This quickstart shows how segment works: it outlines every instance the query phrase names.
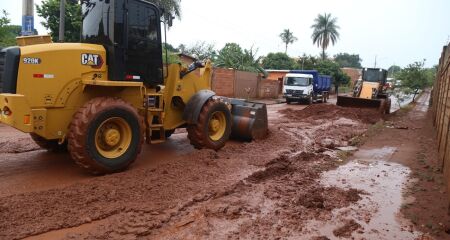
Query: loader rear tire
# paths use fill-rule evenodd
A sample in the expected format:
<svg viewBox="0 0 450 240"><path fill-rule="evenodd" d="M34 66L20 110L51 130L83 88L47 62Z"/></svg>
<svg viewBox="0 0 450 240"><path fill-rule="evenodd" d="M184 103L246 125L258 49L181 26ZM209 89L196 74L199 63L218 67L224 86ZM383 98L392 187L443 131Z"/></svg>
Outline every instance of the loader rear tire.
<svg viewBox="0 0 450 240"><path fill-rule="evenodd" d="M34 133L30 133L30 136L35 143L40 147L51 152L66 152L67 150L67 142L66 140L63 144L59 144L58 141L59 140L48 140Z"/></svg>
<svg viewBox="0 0 450 240"><path fill-rule="evenodd" d="M207 148L217 150L223 147L230 136L231 132L231 115L230 111L225 103L213 99L209 99L202 108L198 119L197 124L192 124L187 127L188 137L192 145L197 149Z"/></svg>
<svg viewBox="0 0 450 240"><path fill-rule="evenodd" d="M71 124L68 139L68 148L72 158L79 165L94 174L101 174L117 172L125 170L130 164L134 162L141 150L143 139L143 121L137 111L133 106L121 99L109 97L100 97L91 100L77 111Z"/></svg>

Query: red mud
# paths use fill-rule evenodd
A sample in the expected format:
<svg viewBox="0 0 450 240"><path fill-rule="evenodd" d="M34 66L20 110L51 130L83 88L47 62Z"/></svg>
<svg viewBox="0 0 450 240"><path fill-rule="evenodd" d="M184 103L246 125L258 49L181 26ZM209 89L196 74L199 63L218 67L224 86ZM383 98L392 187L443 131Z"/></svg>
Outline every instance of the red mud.
<svg viewBox="0 0 450 240"><path fill-rule="evenodd" d="M379 121L382 117L380 113L376 110L372 109L356 108L347 108L329 104L314 104L309 106L302 110L294 110L289 108L281 110L279 112L286 115L289 119L302 121L322 119L334 120L338 119L342 117L369 124L373 124Z"/></svg>
<svg viewBox="0 0 450 240"><path fill-rule="evenodd" d="M352 219L345 221L344 225L338 228L333 231L333 234L338 237L343 237L347 238L351 237L352 233L353 232L361 228L361 225L354 220Z"/></svg>
<svg viewBox="0 0 450 240"><path fill-rule="evenodd" d="M300 239L309 233L305 227L310 220L324 221L331 218L334 210L343 208L358 202L366 194L362 190L326 187L319 182L322 172L336 168L341 163L333 147L348 145L352 138L364 133L370 123L381 116L356 109L347 109L325 104L316 104L303 110L280 110L284 115L268 116L278 121L271 122L270 133L267 139L248 143L231 141L220 151L186 149L188 140L182 131L176 134L176 146L168 149L177 152L163 161L148 165L142 162L154 161L159 155L143 147L145 155L130 169L126 172L74 181L68 184L0 196L0 239L19 239L27 237L31 239L272 239L287 238ZM359 229L350 222L342 222L342 228L337 229L335 235L346 236ZM44 176L38 176L31 181L43 181ZM164 148L171 144L172 139L159 147ZM333 236L318 236L313 239L326 239ZM15 143L12 136L9 141ZM0 158L7 156L0 153ZM310 119L304 122L298 120Z"/></svg>

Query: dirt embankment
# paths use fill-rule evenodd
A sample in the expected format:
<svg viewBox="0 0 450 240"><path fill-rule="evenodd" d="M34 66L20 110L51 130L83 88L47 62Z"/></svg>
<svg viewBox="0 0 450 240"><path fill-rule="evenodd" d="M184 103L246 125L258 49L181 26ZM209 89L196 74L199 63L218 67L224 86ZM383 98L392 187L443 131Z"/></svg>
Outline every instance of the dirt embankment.
<svg viewBox="0 0 450 240"><path fill-rule="evenodd" d="M295 110L288 108L279 111L287 117L292 120L305 121L317 120L319 119L336 120L340 118L345 118L364 123L369 124L373 124L381 120L382 116L378 111L373 109L355 108L347 108L334 105L314 104L316 105L311 105L302 110Z"/></svg>
<svg viewBox="0 0 450 240"><path fill-rule="evenodd" d="M346 190L334 187L325 187L318 182L322 172L335 168L339 163L334 147L348 145L349 139L367 130L369 120L349 110L342 111L339 107L319 104L307 108L305 112L288 110L282 111L283 122L271 125L269 138L248 143L230 142L221 150L217 152L207 150L195 151L176 157L151 168L134 169L118 174L96 177L67 186L0 197L0 239L18 239L35 235L42 238L97 239L134 239L138 238L153 239L269 239L283 237L300 238L309 232L304 226L311 220L329 219L333 211L359 201L364 192L354 189ZM351 234L355 227L350 225L348 231L337 230L337 235Z"/></svg>
<svg viewBox="0 0 450 240"><path fill-rule="evenodd" d="M16 153L27 152L37 150L41 148L36 144L34 142L28 134L23 133L13 130L12 132L10 127L0 124L0 154L7 153Z"/></svg>

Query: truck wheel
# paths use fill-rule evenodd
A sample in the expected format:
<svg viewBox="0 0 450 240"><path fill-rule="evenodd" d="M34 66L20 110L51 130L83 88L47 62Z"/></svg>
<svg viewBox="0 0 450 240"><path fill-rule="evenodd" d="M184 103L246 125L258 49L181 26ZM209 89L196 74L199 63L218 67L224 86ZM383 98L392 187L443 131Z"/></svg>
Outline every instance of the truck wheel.
<svg viewBox="0 0 450 240"><path fill-rule="evenodd" d="M118 172L127 168L137 157L141 150L143 139L143 122L136 109L122 99L107 97L99 97L91 100L77 111L71 124L68 139L68 148L71 155L76 163L94 174L100 174Z"/></svg>
<svg viewBox="0 0 450 240"><path fill-rule="evenodd" d="M231 115L230 111L225 103L211 99L209 99L202 108L199 116L197 124L189 125L187 128L188 133L188 137L191 143L194 147L198 149L207 148L217 150L223 147L230 136L231 132Z"/></svg>
<svg viewBox="0 0 450 240"><path fill-rule="evenodd" d="M51 152L63 152L67 151L67 142L66 140L63 144L59 144L58 141L59 140L48 140L34 133L30 133L30 136L35 143L40 147Z"/></svg>
<svg viewBox="0 0 450 240"><path fill-rule="evenodd" d="M287 104L291 104L291 99L287 98L286 97L286 102Z"/></svg>
<svg viewBox="0 0 450 240"><path fill-rule="evenodd" d="M307 101L308 105L314 104L313 103L313 97L311 94L308 99L308 103Z"/></svg>

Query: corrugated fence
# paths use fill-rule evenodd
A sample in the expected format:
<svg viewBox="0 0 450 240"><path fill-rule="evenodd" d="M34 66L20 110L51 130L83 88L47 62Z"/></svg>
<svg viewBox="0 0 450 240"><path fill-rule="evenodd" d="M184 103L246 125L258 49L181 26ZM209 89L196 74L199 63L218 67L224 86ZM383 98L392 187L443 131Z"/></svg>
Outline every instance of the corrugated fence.
<svg viewBox="0 0 450 240"><path fill-rule="evenodd" d="M444 47L441 56L437 73L436 80L433 87L432 103L432 107L435 127L437 131L437 135L439 156L439 160L447 180L447 186L450 186L450 125L449 127L450 121L450 45Z"/></svg>

